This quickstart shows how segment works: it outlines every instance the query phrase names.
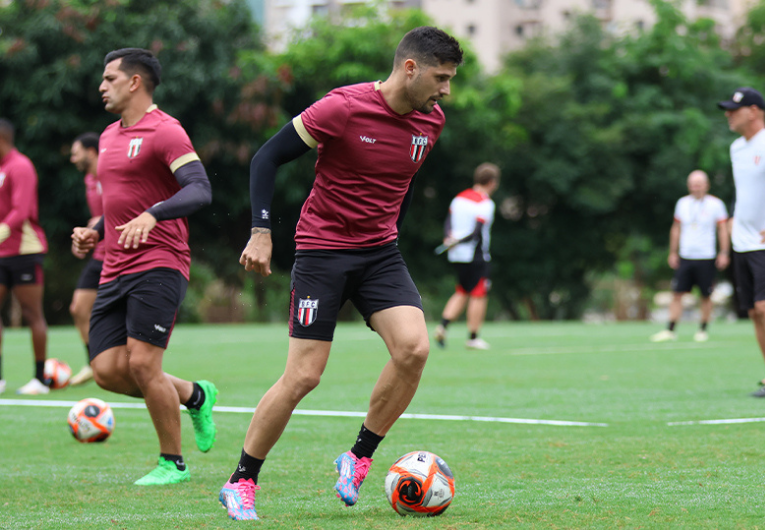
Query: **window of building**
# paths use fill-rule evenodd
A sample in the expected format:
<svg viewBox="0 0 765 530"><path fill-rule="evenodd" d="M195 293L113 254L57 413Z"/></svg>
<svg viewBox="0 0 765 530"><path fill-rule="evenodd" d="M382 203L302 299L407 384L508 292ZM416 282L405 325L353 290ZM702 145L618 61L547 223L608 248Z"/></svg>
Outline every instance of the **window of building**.
<svg viewBox="0 0 765 530"><path fill-rule="evenodd" d="M518 24L520 25L515 26L514 30L516 35L520 37L523 37L524 35L524 28L522 24Z"/></svg>
<svg viewBox="0 0 765 530"><path fill-rule="evenodd" d="M467 32L469 36L475 36L477 29L475 25L471 24L467 26Z"/></svg>

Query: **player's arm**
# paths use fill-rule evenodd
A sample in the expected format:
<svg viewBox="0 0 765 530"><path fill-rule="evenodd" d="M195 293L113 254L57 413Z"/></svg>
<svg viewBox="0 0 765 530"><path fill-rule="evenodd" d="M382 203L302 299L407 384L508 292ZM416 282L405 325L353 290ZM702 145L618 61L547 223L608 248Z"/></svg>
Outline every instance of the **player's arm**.
<svg viewBox="0 0 765 530"><path fill-rule="evenodd" d="M210 183L204 167L196 155L192 152L193 156L185 155L178 160L183 164L175 166L175 162L170 166L181 189L169 198L156 204L128 223L114 228L122 233L117 243L127 248L138 248L139 244L147 241L150 232L159 221L186 217L212 202L212 193ZM187 156L191 159L187 163L182 163Z"/></svg>
<svg viewBox="0 0 765 530"><path fill-rule="evenodd" d="M30 172L21 176L18 172L14 172L12 179L6 178L4 185L12 185L11 202L11 209L5 217L0 222L0 244L10 236L12 232L20 230L25 220L29 218L36 200L36 188L37 180L34 174Z"/></svg>
<svg viewBox="0 0 765 530"><path fill-rule="evenodd" d="M724 270L730 263L730 242L727 219L718 221L717 226L718 241L719 251L716 260L716 265L719 270Z"/></svg>
<svg viewBox="0 0 765 530"><path fill-rule="evenodd" d="M680 261L678 253L681 229L681 225L679 221L675 219L670 230L670 241L668 261L669 266L673 269L678 269Z"/></svg>
<svg viewBox="0 0 765 530"><path fill-rule="evenodd" d="M273 197L277 170L280 166L301 156L317 145L304 128L299 134L295 124L296 120L301 124L299 117L287 124L258 150L250 164L250 192L252 212L252 225L251 236L240 258L240 262L248 272L252 270L266 277L271 273L270 264L272 250L271 231L271 205Z"/></svg>

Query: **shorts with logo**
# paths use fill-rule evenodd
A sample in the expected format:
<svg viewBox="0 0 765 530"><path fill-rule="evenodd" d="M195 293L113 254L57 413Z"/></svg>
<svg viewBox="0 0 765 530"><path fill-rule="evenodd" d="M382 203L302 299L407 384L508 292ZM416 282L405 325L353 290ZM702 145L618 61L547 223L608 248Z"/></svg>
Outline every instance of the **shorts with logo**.
<svg viewBox="0 0 765 530"><path fill-rule="evenodd" d="M0 284L5 285L8 289L21 285L42 285L44 282L44 275L42 266L45 254L27 254L0 258Z"/></svg>
<svg viewBox="0 0 765 530"><path fill-rule="evenodd" d="M370 327L369 319L375 312L398 306L413 306L422 310L422 300L395 242L378 247L362 249L336 250L298 250L292 272L289 331L291 337L327 341L332 341L338 313L345 302L350 300Z"/></svg>
<svg viewBox="0 0 765 530"><path fill-rule="evenodd" d="M109 282L101 284L91 313L89 343L90 357L91 361L100 353L108 349L127 344L128 337L163 348L167 347L177 315L178 310L185 295L188 282L179 271L167 268L157 268L146 271L123 275Z"/></svg>
<svg viewBox="0 0 765 530"><path fill-rule="evenodd" d="M103 265L103 261L94 259L89 259L82 271L77 284L76 289L89 289L96 290L98 289Z"/></svg>
<svg viewBox="0 0 765 530"><path fill-rule="evenodd" d="M691 291L694 285L698 286L702 297L706 298L710 296L714 287L714 283L717 272L714 259L704 260L691 260L680 258L680 264L675 273L672 283L672 291L678 293L685 293Z"/></svg>
<svg viewBox="0 0 765 530"><path fill-rule="evenodd" d="M491 283L489 279L490 266L488 262L482 261L473 261L475 262L465 263L454 262L453 265L458 278L458 283L455 291L460 294L467 294L473 297L485 297L490 289Z"/></svg>
<svg viewBox="0 0 765 530"><path fill-rule="evenodd" d="M745 252L734 252L733 259L733 265L736 284L736 291L740 309L747 311L754 308L756 302L765 300L765 250Z"/></svg>

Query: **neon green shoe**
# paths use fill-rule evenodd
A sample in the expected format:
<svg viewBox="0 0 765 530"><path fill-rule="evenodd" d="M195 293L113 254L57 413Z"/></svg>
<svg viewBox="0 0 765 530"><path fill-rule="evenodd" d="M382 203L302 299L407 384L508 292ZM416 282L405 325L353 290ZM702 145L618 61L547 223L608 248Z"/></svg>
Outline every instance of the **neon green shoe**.
<svg viewBox="0 0 765 530"><path fill-rule="evenodd" d="M188 466L182 471L178 470L174 462L167 460L160 456L157 467L148 474L133 483L140 486L155 485L165 485L178 483L190 480L190 472Z"/></svg>
<svg viewBox="0 0 765 530"><path fill-rule="evenodd" d="M218 391L214 384L208 381L201 380L196 382L202 389L205 395L205 401L199 410L187 409L187 411L191 417L195 433L195 437L196 443L200 451L207 452L211 449L216 439L217 430L214 422L212 418L212 409L217 400Z"/></svg>

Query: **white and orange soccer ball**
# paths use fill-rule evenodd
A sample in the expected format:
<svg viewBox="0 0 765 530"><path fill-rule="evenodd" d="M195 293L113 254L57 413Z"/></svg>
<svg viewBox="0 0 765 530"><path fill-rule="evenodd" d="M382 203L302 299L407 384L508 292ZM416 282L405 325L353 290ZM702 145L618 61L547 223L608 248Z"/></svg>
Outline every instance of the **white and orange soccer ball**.
<svg viewBox="0 0 765 530"><path fill-rule="evenodd" d="M100 442L105 441L111 434L114 428L115 422L113 413L111 408L108 404L101 400L96 398L87 398L80 401L74 406L70 410L68 414L68 424L71 432L75 439L83 443Z"/></svg>
<svg viewBox="0 0 765 530"><path fill-rule="evenodd" d="M44 377L51 389L60 389L66 387L69 383L71 375L71 369L67 363L59 359L54 358L50 358L45 361L44 368Z"/></svg>
<svg viewBox="0 0 765 530"><path fill-rule="evenodd" d="M400 515L433 516L442 514L449 506L455 496L455 483L453 473L444 460L432 453L425 451L416 451L407 454L399 458L391 467L385 479L385 489L388 500L395 511Z"/></svg>

